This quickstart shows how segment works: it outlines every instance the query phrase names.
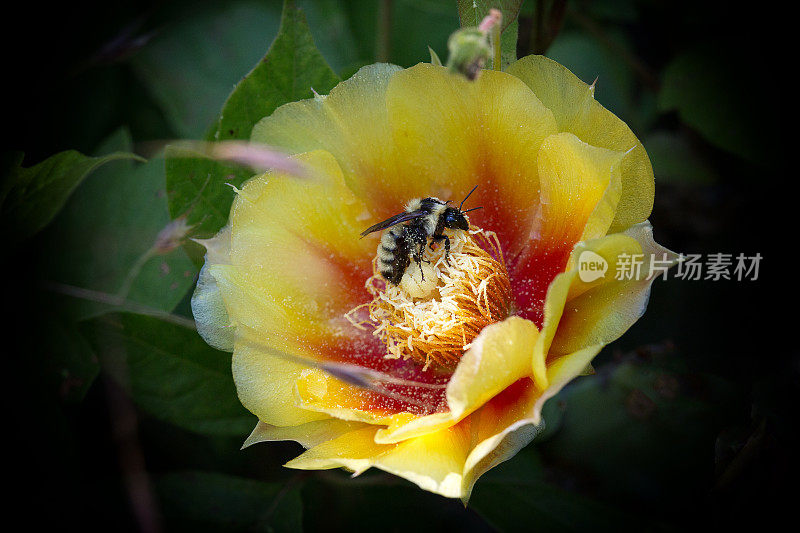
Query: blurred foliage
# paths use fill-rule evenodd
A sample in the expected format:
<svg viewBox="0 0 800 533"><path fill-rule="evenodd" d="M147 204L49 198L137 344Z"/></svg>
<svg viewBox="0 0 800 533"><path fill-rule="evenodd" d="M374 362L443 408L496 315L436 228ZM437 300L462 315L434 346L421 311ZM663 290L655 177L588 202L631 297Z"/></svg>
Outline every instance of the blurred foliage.
<svg viewBox="0 0 800 533"><path fill-rule="evenodd" d="M626 531L642 524L632 517L577 493L561 489L545 479L545 469L536 447L532 446L522 451L512 462L506 463L492 471L479 483L469 504L495 528L502 531L514 531L533 524L542 531Z"/></svg>
<svg viewBox="0 0 800 533"><path fill-rule="evenodd" d="M99 300L73 301L63 308L71 318L80 319L108 311L116 297L162 311L171 311L182 299L193 284L197 271L180 249L161 255L152 252L158 233L170 222L164 185L163 160L153 159L143 164L127 161L114 163L95 172L76 192L50 228L41 235L40 241L46 254L39 263L39 275L43 280L99 292L113 302ZM104 141L99 148L100 152L132 149L129 133L123 128ZM46 256L70 259L61 261L48 261Z"/></svg>
<svg viewBox="0 0 800 533"><path fill-rule="evenodd" d="M159 32L155 38L132 58L132 67L166 115L178 136L184 138L200 138L220 110L220 103L230 93L231 89L258 61L262 50L277 31L281 6L254 2L237 2L213 7L202 7L189 17L172 24L168 31Z"/></svg>
<svg viewBox="0 0 800 533"><path fill-rule="evenodd" d="M177 530L210 529L222 529L229 531L295 532L302 529L302 504L299 486L280 483L268 483L209 472L177 472L164 475L156 483L156 489L161 494L166 510L165 518L168 525Z"/></svg>
<svg viewBox="0 0 800 533"><path fill-rule="evenodd" d="M138 530L142 524L133 486L155 495L154 519L175 530L408 530L661 530L740 526L775 516L788 481L799 354L790 346L768 351L759 337L786 330L764 279L756 283L658 282L647 315L596 360L596 375L578 379L545 405L546 430L525 450L478 481L469 509L377 471L352 479L340 471L297 474L278 467L300 449L292 443L237 449L255 420L239 405L230 373L230 355L210 349L190 328L189 301L202 251L193 245L155 254L154 243L172 218L186 215L193 237L209 237L225 223L233 192L249 175L248 170L161 148L173 138L245 138L255 122L285 102L324 93L364 65L379 60L406 66L447 54L447 38L460 24L472 24L491 3L454 0L299 0L285 12L279 1L179 2L97 4L86 17L69 6L56 6L43 17L32 4L18 20L46 46L9 56L16 80L3 156L0 212L9 236L8 257L26 259L10 286L9 300L20 304L9 325L23 345L9 363L31 414L15 409L17 438L35 472L19 482L18 491L51 503L43 522L84 524L86 529ZM775 125L785 120L775 86L781 47L772 40L779 15L771 9L737 10L726 4L627 0L529 0L498 2L506 11L505 58L544 52L596 87L595 97L629 124L650 153L658 185L653 220L660 242L683 253L761 251L770 261L763 239L776 215L770 187L755 187L753 177L783 176L779 155L789 138ZM5 49L21 50L11 39Z"/></svg>
<svg viewBox="0 0 800 533"><path fill-rule="evenodd" d="M131 396L141 407L155 417L199 433L214 435L244 435L254 427L256 420L239 402L231 375L230 354L218 351L208 346L193 328L168 323L158 319L137 314L126 313L107 315L87 322L82 329L97 352L102 354L103 367Z"/></svg>
<svg viewBox="0 0 800 533"><path fill-rule="evenodd" d="M313 97L313 90L325 95L341 80L330 68L316 47L302 11L295 7L287 5L281 20L280 30L266 54L257 65L236 87L223 106L215 132L210 138L214 140L249 139L252 129L256 122L269 115L282 104Z"/></svg>
<svg viewBox="0 0 800 533"><path fill-rule="evenodd" d="M11 238L23 240L32 236L48 224L62 208L70 195L91 172L108 162L121 159L136 159L137 155L121 152L114 152L101 157L89 157L75 151L65 151L29 168L21 168L22 154L18 155L0 189L0 208L3 214L2 222L5 226L12 225L16 228Z"/></svg>

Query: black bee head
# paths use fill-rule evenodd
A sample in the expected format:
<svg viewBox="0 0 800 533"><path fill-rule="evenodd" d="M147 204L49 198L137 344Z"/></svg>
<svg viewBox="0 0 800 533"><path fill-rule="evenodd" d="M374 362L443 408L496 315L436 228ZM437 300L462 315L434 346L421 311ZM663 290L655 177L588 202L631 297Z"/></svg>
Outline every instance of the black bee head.
<svg viewBox="0 0 800 533"><path fill-rule="evenodd" d="M460 209L449 207L443 212L444 222L444 226L448 228L455 229L468 230L469 226L469 223L464 213Z"/></svg>
<svg viewBox="0 0 800 533"><path fill-rule="evenodd" d="M444 226L448 228L465 230L465 231L469 229L469 222L465 214L466 213L477 209L481 209L481 207L477 207L470 209L462 210L464 203L477 188L477 184L467 195L461 203L459 208L448 207L444 212L442 216L444 217Z"/></svg>

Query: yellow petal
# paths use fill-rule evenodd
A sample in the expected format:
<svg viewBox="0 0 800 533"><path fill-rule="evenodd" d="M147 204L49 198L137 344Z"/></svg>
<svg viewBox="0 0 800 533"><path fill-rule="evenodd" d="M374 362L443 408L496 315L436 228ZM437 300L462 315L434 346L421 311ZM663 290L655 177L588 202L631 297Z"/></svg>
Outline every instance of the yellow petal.
<svg viewBox="0 0 800 533"><path fill-rule="evenodd" d="M308 367L301 364L281 358L260 347L254 347L246 343L237 342L234 350L232 362L233 377L240 400L245 407L265 423L276 426L295 426L309 422L331 418L327 415L311 411L298 407L294 394L295 382Z"/></svg>
<svg viewBox="0 0 800 533"><path fill-rule="evenodd" d="M595 146L625 153L621 169L621 196L614 220L609 231L618 232L647 219L652 209L654 194L654 179L651 165L644 148L626 124L594 100L591 88L579 79L566 68L556 62L542 56L526 56L508 67L507 72L523 80L554 115L560 131L573 133L583 141Z"/></svg>
<svg viewBox="0 0 800 533"><path fill-rule="evenodd" d="M609 265L606 276L613 276L619 257L625 254L641 253L641 248L638 242L630 236L622 234L616 234L579 243L569 262L566 272L557 275L548 288L544 309L544 320L542 330L534 345L532 365L534 378L539 388L543 390L550 386L547 369L548 358L553 340L560 328L569 296L576 296L581 292L604 282L607 278L599 279L585 285L580 279L578 268L576 264L582 252L586 251L595 254Z"/></svg>
<svg viewBox="0 0 800 533"><path fill-rule="evenodd" d="M371 274L370 262L375 253L374 245L357 237L369 215L364 203L356 198L345 184L341 170L332 155L322 150L297 156L308 168L313 177L305 180L277 173L256 177L245 184L235 200L231 215L232 236L230 262L245 273L252 284L265 287L282 298L282 305L297 309L303 307L327 317L340 316L364 297L363 281Z"/></svg>
<svg viewBox="0 0 800 533"><path fill-rule="evenodd" d="M254 429L243 444L242 449L261 442L293 440L308 448L316 446L322 443L336 438L346 433L362 428L364 425L333 418L329 418L295 426L281 427L272 425L259 421Z"/></svg>
<svg viewBox="0 0 800 533"><path fill-rule="evenodd" d="M539 153L538 164L541 183L541 215L539 223L534 229L538 247L550 250L565 246L571 248L576 241L604 236L613 219L619 197L620 164L624 153L588 145L570 133L561 133L547 137Z"/></svg>
<svg viewBox="0 0 800 533"><path fill-rule="evenodd" d="M652 234L652 228L648 221L628 229L624 235L637 242L643 255L640 270L628 279L627 271L616 280L621 259L618 254L613 262L609 261L610 267L602 283L596 283L579 291L573 289L567 302L551 347L551 355L574 352L588 345L609 343L617 339L644 314L649 297L651 285L662 271L656 270L651 273L651 262L653 258L665 267L676 263L679 256L654 242ZM577 278L573 283L577 285L584 284ZM580 254L580 247L575 253Z"/></svg>
<svg viewBox="0 0 800 533"><path fill-rule="evenodd" d="M504 321L487 326L473 342L469 350L464 354L447 386L447 404L450 411L417 418L410 420L392 420L386 429L378 431L375 441L383 443L397 442L453 425L474 411L518 380L530 374L530 353L538 335L538 330L532 322L518 317L510 317Z"/></svg>
<svg viewBox="0 0 800 533"><path fill-rule="evenodd" d="M253 140L281 147L297 153L322 148L333 154L343 170L347 184L359 198L367 199L373 222L397 213L406 201L416 197L438 196L443 199L458 201L476 184L480 186L471 199L472 205L481 205L485 208L472 214L473 222L484 227L506 228L503 245L510 251L524 239L538 199L536 155L543 138L557 130L554 118L525 84L516 78L500 72L487 71L474 84L451 74L445 68L421 64L403 71L387 65L376 65L362 69L352 78L336 87L329 96L281 106L273 115L262 120L253 130Z"/></svg>
<svg viewBox="0 0 800 533"><path fill-rule="evenodd" d="M362 225L358 218L368 218L364 204L356 199L344 183L338 164L328 152L317 151L298 156L310 170L311 178L301 180L276 173L256 177L246 183L235 200L230 221L231 233L222 232L209 246L204 274L208 279L195 298L196 308L212 317L208 323L225 322L216 325L228 336L235 329L236 338L232 370L242 403L263 421L278 426L289 426L321 419L328 416L298 407L294 394L295 382L309 366L305 362L281 357L284 352L306 358L342 359L353 352L361 355L383 349L373 338L351 327L342 315L366 297L363 286L374 251L373 245L356 238ZM229 252L216 245L224 237L229 241ZM220 299L224 304L224 312L218 312Z"/></svg>
<svg viewBox="0 0 800 533"><path fill-rule="evenodd" d="M371 183L383 180L385 174L400 176L391 165L394 161L390 127L386 106L385 94L390 78L402 69L396 66L385 64L374 64L362 68L354 75L331 90L329 95L292 103L280 107L270 116L263 119L254 127L251 137L252 141L279 147L294 153L301 153L321 149L330 152L338 161L351 188L369 197ZM399 198L394 208L400 207L407 198Z"/></svg>
<svg viewBox="0 0 800 533"><path fill-rule="evenodd" d="M518 228L525 229L531 221L538 198L538 182L536 156L543 139L556 131L555 119L526 85L516 78L501 72L486 71L473 83L442 68L427 64L420 64L395 75L390 82L387 93L387 104L393 131L393 142L397 149L397 160L413 180L402 180L387 185L386 193L399 198L436 195L442 198L457 200L474 186L479 185L470 201L485 208L472 215L476 224L513 233ZM504 242L504 246L508 251L521 243Z"/></svg>
<svg viewBox="0 0 800 533"><path fill-rule="evenodd" d="M358 429L313 447L285 465L292 468L307 469L323 469L343 467L357 473L375 467L410 480L426 490L448 497L467 499L475 481L485 470L509 457L535 435L531 416L538 394L530 380L522 379L456 425L393 444L383 444L375 442L377 427ZM512 433L513 437L503 438Z"/></svg>
<svg viewBox="0 0 800 533"><path fill-rule="evenodd" d="M393 392L412 401L432 402L431 410L443 411L421 416L410 410L414 406L381 394L345 383L319 370L308 370L295 382L299 405L303 408L347 420L389 426L378 431L376 441L380 443L393 443L429 433L455 424L512 384L530 373L530 353L539 331L532 322L517 317L511 317L506 320L486 327L463 356L447 385L445 398L436 391L410 388Z"/></svg>
<svg viewBox="0 0 800 533"><path fill-rule="evenodd" d="M250 340L286 351L320 355L323 343L327 352L333 352L348 344L363 343L360 335L343 317L344 313L361 302L367 295L362 283L371 272L370 262L375 252L373 245L357 238L362 224L358 218L368 218L364 204L356 199L344 184L339 166L330 154L318 151L298 156L312 172L310 179L302 180L279 174L267 174L252 179L246 183L234 202L231 218L230 253L221 258L208 256L204 270L213 280L213 290L204 290L194 299L201 305L197 308L212 316L220 296L225 306L223 329L246 328L259 332Z"/></svg>
<svg viewBox="0 0 800 533"><path fill-rule="evenodd" d="M401 426L417 417L410 411L414 406L396 398L389 397L372 390L355 386L344 382L320 370L306 371L297 382L296 391L299 405L306 409L329 415L345 420L380 425L396 424ZM415 401L415 394L396 393L399 398L407 397L411 402Z"/></svg>
<svg viewBox="0 0 800 533"><path fill-rule="evenodd" d="M595 345L562 357L548 367L547 376L550 386L541 393L531 382L525 380L514 384L520 391L508 391L508 400L500 397L488 403L469 418L474 419L472 428L473 442L478 442L471 451L465 463L461 499L467 502L476 481L483 473L514 456L518 451L531 442L542 428L541 411L546 400L554 396L569 382L580 374L601 349L603 345Z"/></svg>
<svg viewBox="0 0 800 533"><path fill-rule="evenodd" d="M374 442L374 435L377 428L373 426L351 432L312 448L285 465L290 468L307 469L326 469L342 467L359 474L373 466L412 481L424 489L448 497L460 497L462 493L463 466L470 448L469 432L467 427L448 428L397 444L378 444Z"/></svg>
<svg viewBox="0 0 800 533"><path fill-rule="evenodd" d="M620 163L623 153L588 145L569 132L548 136L539 151L538 164L541 183L541 204L526 246L520 255L514 259L510 272L517 306L521 315L532 320L537 324L543 324L543 313L548 289L556 276L566 268L571 251L578 241L604 235L612 222L620 194ZM539 366L537 376L542 377L543 367Z"/></svg>
<svg viewBox="0 0 800 533"><path fill-rule="evenodd" d="M224 351L232 352L234 343L234 333L229 316L225 307L223 297L215 279L210 271L214 264L227 264L230 260L230 226L226 225L213 239L201 240L196 241L206 247L205 262L199 274L197 285L191 300L191 308L198 332L209 345Z"/></svg>
<svg viewBox="0 0 800 533"><path fill-rule="evenodd" d="M380 445L375 443L374 436L377 426L367 426L344 434L313 447L283 466L304 470L320 470L338 468L342 467L359 474L371 467L380 456L395 447L397 445Z"/></svg>
<svg viewBox="0 0 800 533"><path fill-rule="evenodd" d="M461 500L467 501L478 478L489 469L514 456L518 451L531 442L542 428L540 413L541 407L536 408L537 400L542 394L528 378L516 383L502 394L483 406L469 417L471 439L474 444L464 463Z"/></svg>

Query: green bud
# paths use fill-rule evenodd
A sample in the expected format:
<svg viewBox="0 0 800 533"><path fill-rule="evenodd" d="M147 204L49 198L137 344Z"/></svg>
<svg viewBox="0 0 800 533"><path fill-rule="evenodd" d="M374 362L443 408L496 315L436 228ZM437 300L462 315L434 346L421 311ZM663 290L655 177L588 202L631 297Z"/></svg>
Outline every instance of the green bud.
<svg viewBox="0 0 800 533"><path fill-rule="evenodd" d="M475 27L461 28L453 33L448 40L449 57L447 62L447 66L451 72L459 73L471 80L476 79L487 60L491 57L492 51L487 32L482 31Z"/></svg>

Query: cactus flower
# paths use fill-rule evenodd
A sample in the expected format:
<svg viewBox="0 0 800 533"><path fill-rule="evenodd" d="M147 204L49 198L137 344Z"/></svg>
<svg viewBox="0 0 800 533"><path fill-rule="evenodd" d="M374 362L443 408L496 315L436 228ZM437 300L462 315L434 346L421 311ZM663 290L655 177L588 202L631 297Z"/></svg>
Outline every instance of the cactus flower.
<svg viewBox="0 0 800 533"><path fill-rule="evenodd" d="M619 337L644 313L652 280L648 273L649 257L675 256L655 243L648 219L653 203L654 179L647 153L627 125L593 99L593 89L559 64L540 56L529 56L501 71L484 71L474 82L427 63L404 69L386 64L367 65L326 95L284 105L254 126L251 140L285 150L308 169L310 178L300 180L275 170L252 178L237 193L226 228L204 243L208 251L192 303L198 330L210 345L233 352L233 374L240 400L260 421L245 443L294 439L307 449L285 466L302 470L344 468L357 474L374 467L407 479L429 491L467 501L477 478L530 443L542 426L542 404L587 368L603 346ZM374 270L379 233L359 238L365 228L399 212L413 198L436 197L458 203L477 184L469 203L483 208L469 213L470 230L448 230L453 246L446 262L440 245L426 251L425 268L412 261L401 285L389 284ZM644 268L628 280L613 276L620 257L644 253ZM584 282L578 268L578 256L587 250L608 268Z"/></svg>

